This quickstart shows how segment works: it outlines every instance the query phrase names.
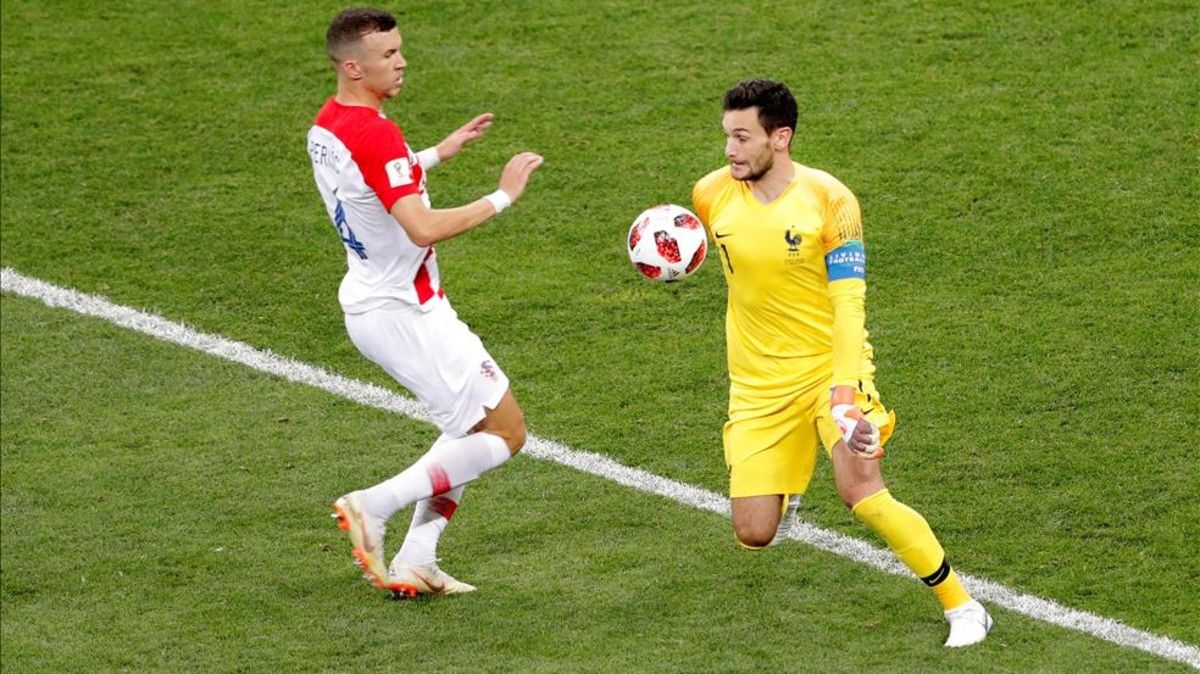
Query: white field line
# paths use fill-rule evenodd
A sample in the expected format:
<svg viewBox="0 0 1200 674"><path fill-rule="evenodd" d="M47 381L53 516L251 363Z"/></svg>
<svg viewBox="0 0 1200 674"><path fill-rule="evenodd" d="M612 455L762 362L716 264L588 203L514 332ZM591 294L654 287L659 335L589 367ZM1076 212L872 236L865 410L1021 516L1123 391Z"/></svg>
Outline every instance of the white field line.
<svg viewBox="0 0 1200 674"><path fill-rule="evenodd" d="M384 388L334 374L322 369L221 337L201 333L162 317L115 304L101 297L58 287L5 268L0 271L0 286L4 292L42 300L47 306L71 309L159 339L232 361L294 382L306 384L365 405L428 421L428 415L421 404ZM958 571L960 578L974 596L992 604L1059 626L1200 668L1200 647L1133 628L1119 621L1063 606L1057 602L1021 593L994 582ZM601 454L573 449L560 443L531 435L522 453L538 459L548 460L639 490L728 517L730 508L726 496L623 465ZM789 537L800 542L890 574L912 577L910 571L897 561L893 554L857 539L805 523Z"/></svg>

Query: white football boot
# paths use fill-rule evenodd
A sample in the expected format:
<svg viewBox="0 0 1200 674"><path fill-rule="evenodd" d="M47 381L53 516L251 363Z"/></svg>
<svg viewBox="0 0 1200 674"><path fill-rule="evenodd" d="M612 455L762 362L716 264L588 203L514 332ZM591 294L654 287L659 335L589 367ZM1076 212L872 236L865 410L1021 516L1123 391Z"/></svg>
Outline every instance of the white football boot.
<svg viewBox="0 0 1200 674"><path fill-rule="evenodd" d="M387 570L383 561L384 541L386 530L385 522L370 515L363 506L356 491L336 499L334 503L332 516L336 518L338 527L348 532L353 548L353 554L365 577L378 589L387 589Z"/></svg>
<svg viewBox="0 0 1200 674"><path fill-rule="evenodd" d="M944 613L950 627L949 635L944 645L948 647L963 647L975 644L984 640L993 625L993 621L985 607L976 600L972 599L964 605Z"/></svg>
<svg viewBox="0 0 1200 674"><path fill-rule="evenodd" d="M441 570L436 563L425 565L414 565L401 560L398 555L392 561L388 571L387 586L395 598L411 598L420 594L441 595L463 594L475 591L476 587L458 580Z"/></svg>

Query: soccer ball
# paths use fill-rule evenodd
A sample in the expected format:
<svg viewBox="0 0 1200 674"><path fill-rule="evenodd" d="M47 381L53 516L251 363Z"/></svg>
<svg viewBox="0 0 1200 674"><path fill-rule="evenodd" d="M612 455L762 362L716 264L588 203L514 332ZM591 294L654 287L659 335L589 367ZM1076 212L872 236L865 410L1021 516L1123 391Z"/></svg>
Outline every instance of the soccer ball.
<svg viewBox="0 0 1200 674"><path fill-rule="evenodd" d="M629 230L627 244L630 260L638 271L647 278L660 282L671 282L683 279L695 272L704 260L707 252L707 239L702 223L692 212L678 205L667 204L652 207L638 215Z"/></svg>

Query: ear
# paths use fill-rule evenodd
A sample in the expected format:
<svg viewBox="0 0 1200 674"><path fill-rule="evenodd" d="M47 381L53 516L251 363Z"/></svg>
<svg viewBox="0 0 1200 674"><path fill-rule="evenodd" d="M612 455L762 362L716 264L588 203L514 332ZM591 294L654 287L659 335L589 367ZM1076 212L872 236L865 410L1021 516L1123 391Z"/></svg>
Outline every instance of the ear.
<svg viewBox="0 0 1200 674"><path fill-rule="evenodd" d="M784 151L789 150L794 131L787 127L781 127L772 134L772 149L776 151Z"/></svg>
<svg viewBox="0 0 1200 674"><path fill-rule="evenodd" d="M362 70L356 59L348 58L340 62L338 66L340 73L348 79L353 80L360 80L363 76Z"/></svg>

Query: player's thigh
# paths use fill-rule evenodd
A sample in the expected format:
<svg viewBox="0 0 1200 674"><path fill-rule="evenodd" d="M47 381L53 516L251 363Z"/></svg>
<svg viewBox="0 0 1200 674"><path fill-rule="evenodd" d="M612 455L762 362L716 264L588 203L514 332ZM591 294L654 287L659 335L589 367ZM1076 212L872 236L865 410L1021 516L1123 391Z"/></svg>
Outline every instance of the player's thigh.
<svg viewBox="0 0 1200 674"><path fill-rule="evenodd" d="M880 461L863 459L849 450L842 440L841 432L833 421L828 405L822 405L817 412L817 424L822 442L831 458L836 486L840 497L847 506L851 507L864 498L885 488ZM889 440L895 428L895 416L884 404L871 378L865 376L858 384L855 403L864 414L880 431L881 445Z"/></svg>
<svg viewBox="0 0 1200 674"><path fill-rule="evenodd" d="M831 461L836 485L839 496L847 507L852 507L867 497L887 487L882 476L881 461L877 459L865 459L856 455L839 439L832 451Z"/></svg>
<svg viewBox="0 0 1200 674"><path fill-rule="evenodd" d="M813 422L793 397L766 399L735 395L731 397L730 417L722 431L726 462L730 472L730 498L804 493L810 483L816 463L818 439Z"/></svg>
<svg viewBox="0 0 1200 674"><path fill-rule="evenodd" d="M346 314L344 318L347 333L351 341L362 355L381 367L407 389L420 397L419 392L432 387L436 378L421 364L427 361L424 354L425 346L421 333L422 329L418 322L421 316L419 310L396 303L396 306L355 314Z"/></svg>
<svg viewBox="0 0 1200 674"><path fill-rule="evenodd" d="M421 400L429 411L433 421L445 434L455 437L464 435L486 418L490 410L498 409L509 391L509 380L478 338L446 303L426 313L410 306L346 316L347 330L356 346L366 357L378 364ZM506 419L520 414L514 398L503 409Z"/></svg>

